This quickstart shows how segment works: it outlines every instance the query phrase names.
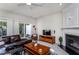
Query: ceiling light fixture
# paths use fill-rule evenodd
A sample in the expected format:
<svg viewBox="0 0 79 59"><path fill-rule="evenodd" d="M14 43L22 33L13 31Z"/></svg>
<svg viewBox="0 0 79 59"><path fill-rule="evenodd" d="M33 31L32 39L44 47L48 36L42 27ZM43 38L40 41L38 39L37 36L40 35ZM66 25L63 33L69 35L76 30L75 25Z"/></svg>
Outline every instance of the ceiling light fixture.
<svg viewBox="0 0 79 59"><path fill-rule="evenodd" d="M62 3L59 3L60 6L62 6Z"/></svg>
<svg viewBox="0 0 79 59"><path fill-rule="evenodd" d="M30 1L29 3L25 3L28 5L31 5Z"/></svg>

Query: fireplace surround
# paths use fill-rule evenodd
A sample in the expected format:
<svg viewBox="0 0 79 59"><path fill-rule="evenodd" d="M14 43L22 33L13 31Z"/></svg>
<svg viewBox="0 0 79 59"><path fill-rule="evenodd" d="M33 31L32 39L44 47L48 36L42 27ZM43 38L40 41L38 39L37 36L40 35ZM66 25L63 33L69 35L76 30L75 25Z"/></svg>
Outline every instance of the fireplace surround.
<svg viewBox="0 0 79 59"><path fill-rule="evenodd" d="M76 35L72 35L72 34L65 34L66 36L65 37L66 38L66 48L67 48L67 52L69 52L70 54L74 54L75 55L75 54L79 54L79 36ZM71 53L70 52L71 52Z"/></svg>

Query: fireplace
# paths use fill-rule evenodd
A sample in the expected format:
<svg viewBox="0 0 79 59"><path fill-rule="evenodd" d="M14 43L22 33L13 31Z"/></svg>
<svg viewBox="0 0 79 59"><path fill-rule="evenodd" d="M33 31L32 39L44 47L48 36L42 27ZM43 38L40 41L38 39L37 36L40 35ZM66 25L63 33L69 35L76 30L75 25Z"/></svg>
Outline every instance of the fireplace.
<svg viewBox="0 0 79 59"><path fill-rule="evenodd" d="M72 34L66 34L66 48L70 50L68 50L69 54L70 52L75 52L73 54L79 54L79 36L73 35ZM72 53L71 54L72 54Z"/></svg>

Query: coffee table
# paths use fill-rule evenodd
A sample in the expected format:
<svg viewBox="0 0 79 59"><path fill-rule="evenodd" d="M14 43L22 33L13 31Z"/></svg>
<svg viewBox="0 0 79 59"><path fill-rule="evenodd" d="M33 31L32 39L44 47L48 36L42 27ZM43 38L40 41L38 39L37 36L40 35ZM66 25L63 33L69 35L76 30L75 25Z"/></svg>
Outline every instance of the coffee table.
<svg viewBox="0 0 79 59"><path fill-rule="evenodd" d="M48 55L49 53L49 47L39 44L38 43L36 47L35 44L36 43L30 42L32 43L24 44L25 51L26 50L33 55Z"/></svg>

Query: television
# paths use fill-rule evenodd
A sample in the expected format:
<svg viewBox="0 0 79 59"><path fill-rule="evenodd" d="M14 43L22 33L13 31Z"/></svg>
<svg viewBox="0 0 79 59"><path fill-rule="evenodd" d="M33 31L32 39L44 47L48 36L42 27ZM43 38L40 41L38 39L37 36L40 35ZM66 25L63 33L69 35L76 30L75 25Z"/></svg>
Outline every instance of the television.
<svg viewBox="0 0 79 59"><path fill-rule="evenodd" d="M43 35L51 35L51 30L43 30Z"/></svg>

